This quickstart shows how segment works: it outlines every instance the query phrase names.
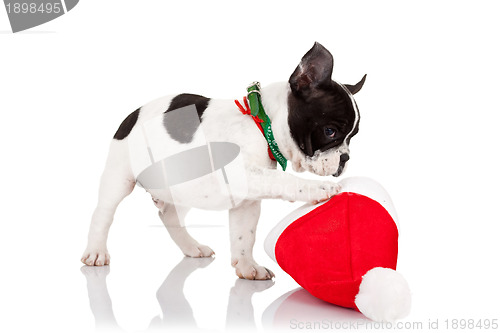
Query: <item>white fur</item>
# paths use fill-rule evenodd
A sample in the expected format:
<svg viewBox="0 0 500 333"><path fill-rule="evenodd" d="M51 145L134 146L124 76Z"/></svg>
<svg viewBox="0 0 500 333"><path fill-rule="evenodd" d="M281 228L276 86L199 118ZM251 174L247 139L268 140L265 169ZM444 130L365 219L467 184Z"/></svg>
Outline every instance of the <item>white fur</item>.
<svg viewBox="0 0 500 333"><path fill-rule="evenodd" d="M159 145L164 154L169 155L198 146L204 142L230 142L240 146L240 168L227 168L230 179L246 179L245 186L227 187L220 171L162 190L149 190L160 212L160 217L174 240L186 255L197 257L209 256L214 253L208 246L198 244L187 232L182 220L186 210L192 207L207 209L230 209L230 222L232 262L239 276L251 279L270 279L273 273L255 263L252 254L252 249L255 239L255 229L258 219L261 199L272 198L294 201L318 202L323 201L338 193L340 187L330 181L315 181L302 179L276 169L276 162L269 160L266 141L250 116L241 114L232 100L211 100L202 117L202 121L191 143L181 144L171 138L161 126L162 114L170 104L172 97L167 96L153 101L141 108L138 120L128 137L120 141L112 140L108 160L101 181L98 204L92 219L87 247L81 261L88 265L103 265L110 262L106 244L107 235L117 206L134 188L136 174L145 166L135 162L134 155L143 160L149 158L146 149L141 153L129 148L138 144L153 150ZM262 89L262 99L271 121L276 140L284 156L291 161L295 171L308 170L321 175L334 173L324 163L320 166L304 161L304 156L291 137L287 119L289 86L286 82ZM151 131L153 139L144 137L139 131ZM173 204L183 212L171 213Z"/></svg>
<svg viewBox="0 0 500 333"><path fill-rule="evenodd" d="M376 267L367 272L363 277L360 286L359 291L355 299L355 303L359 310L366 316L372 320L380 322L392 322L402 318L409 314L411 306L411 294L407 281L397 272L388 268Z"/></svg>

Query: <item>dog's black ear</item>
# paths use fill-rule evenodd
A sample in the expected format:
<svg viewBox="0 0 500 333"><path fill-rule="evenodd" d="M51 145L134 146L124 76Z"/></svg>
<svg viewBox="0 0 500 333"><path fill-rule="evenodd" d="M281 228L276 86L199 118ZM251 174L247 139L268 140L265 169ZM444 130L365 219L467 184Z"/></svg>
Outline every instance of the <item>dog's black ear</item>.
<svg viewBox="0 0 500 333"><path fill-rule="evenodd" d="M332 84L331 78L333 67L333 58L331 54L327 49L317 42L316 42L312 48L304 55L300 63L291 76L289 82L292 92L295 96L307 98L313 96L318 92L331 86Z"/></svg>
<svg viewBox="0 0 500 333"><path fill-rule="evenodd" d="M347 84L345 85L346 87L353 95L360 91L363 86L365 82L366 76L367 76L366 73L363 77L357 84L353 85L349 85Z"/></svg>

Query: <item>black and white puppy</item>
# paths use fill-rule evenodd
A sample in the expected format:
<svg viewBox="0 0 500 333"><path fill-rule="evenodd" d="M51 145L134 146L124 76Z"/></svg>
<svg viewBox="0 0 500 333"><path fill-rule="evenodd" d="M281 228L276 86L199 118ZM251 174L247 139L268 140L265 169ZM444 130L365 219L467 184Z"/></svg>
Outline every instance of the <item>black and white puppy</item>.
<svg viewBox="0 0 500 333"><path fill-rule="evenodd" d="M197 149L199 136L203 136L207 143L224 142L239 147L238 153L243 171L238 179L245 179L245 189L228 191L224 186L219 186L220 176L215 173L182 183L173 198L172 189L150 188L143 186L152 196L160 217L172 238L186 256L205 257L213 255L212 249L199 243L189 235L183 223L183 219L190 207L206 209L228 209L232 263L239 277L249 279L269 279L273 276L272 272L256 263L252 255L256 226L259 218L262 199L275 198L292 201L321 202L339 193L340 187L332 181L306 180L276 169L276 162L269 158L267 142L251 117L240 112L232 100L216 100L196 95L183 94L175 96L167 96L151 102L130 114L120 126L111 143L108 159L101 180L98 203L92 217L88 239L88 244L81 260L87 265L107 265L110 260L106 244L108 233L117 206L133 189L138 181L130 146L134 136L148 126L155 134L149 138L148 148L160 142L167 155L177 154L184 150ZM362 88L366 76L356 85L344 85L332 80L333 58L329 51L317 42L304 56L288 82L278 83L262 88L261 92L262 104L271 121L275 140L282 154L297 172L308 171L321 176L341 176L349 157L349 144L352 137L357 133L360 117L353 95ZM175 124L176 116L164 122L162 115L194 104L199 121L197 125Z"/></svg>

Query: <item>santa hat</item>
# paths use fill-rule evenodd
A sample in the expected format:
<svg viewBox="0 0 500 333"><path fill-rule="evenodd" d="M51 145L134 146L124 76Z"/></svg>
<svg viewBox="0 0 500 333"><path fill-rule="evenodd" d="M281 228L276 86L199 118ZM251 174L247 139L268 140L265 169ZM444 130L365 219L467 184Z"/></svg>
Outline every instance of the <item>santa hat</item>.
<svg viewBox="0 0 500 333"><path fill-rule="evenodd" d="M313 295L325 301L341 306L356 309L372 320L379 321L393 321L408 315L412 298L405 278L395 271L398 252L398 229L396 213L388 193L376 182L369 178L345 178L341 183L343 191L326 202L316 205L305 205L285 217L270 233L264 242L267 254L280 265L296 282Z"/></svg>

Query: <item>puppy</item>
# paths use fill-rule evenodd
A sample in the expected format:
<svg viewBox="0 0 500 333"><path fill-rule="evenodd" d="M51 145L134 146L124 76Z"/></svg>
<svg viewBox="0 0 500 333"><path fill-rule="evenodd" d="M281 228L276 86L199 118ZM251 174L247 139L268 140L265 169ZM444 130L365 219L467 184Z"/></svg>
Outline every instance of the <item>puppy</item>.
<svg viewBox="0 0 500 333"><path fill-rule="evenodd" d="M321 176L341 176L349 159L349 142L358 131L360 115L353 97L363 86L366 75L355 85L344 85L332 80L333 58L329 51L320 44L316 43L305 55L287 82L273 84L256 92L270 121L274 140L267 141L258 119L240 111L233 101L210 99L199 95L185 94L160 98L134 111L123 121L112 140L106 165L101 179L98 202L91 221L87 247L81 259L86 265L107 265L110 261L106 241L117 205L139 184L151 194L160 216L171 237L187 257L208 257L214 254L211 248L198 242L190 236L183 224L183 219L190 207L206 209L228 209L232 264L240 278L264 280L273 278L273 273L255 262L252 252L262 199L275 198L291 201L322 202L339 193L339 185L330 181L306 180L276 169L277 164L269 147L269 142L276 145L273 150L278 150L297 172L308 171ZM149 158L148 164L137 162Z"/></svg>

